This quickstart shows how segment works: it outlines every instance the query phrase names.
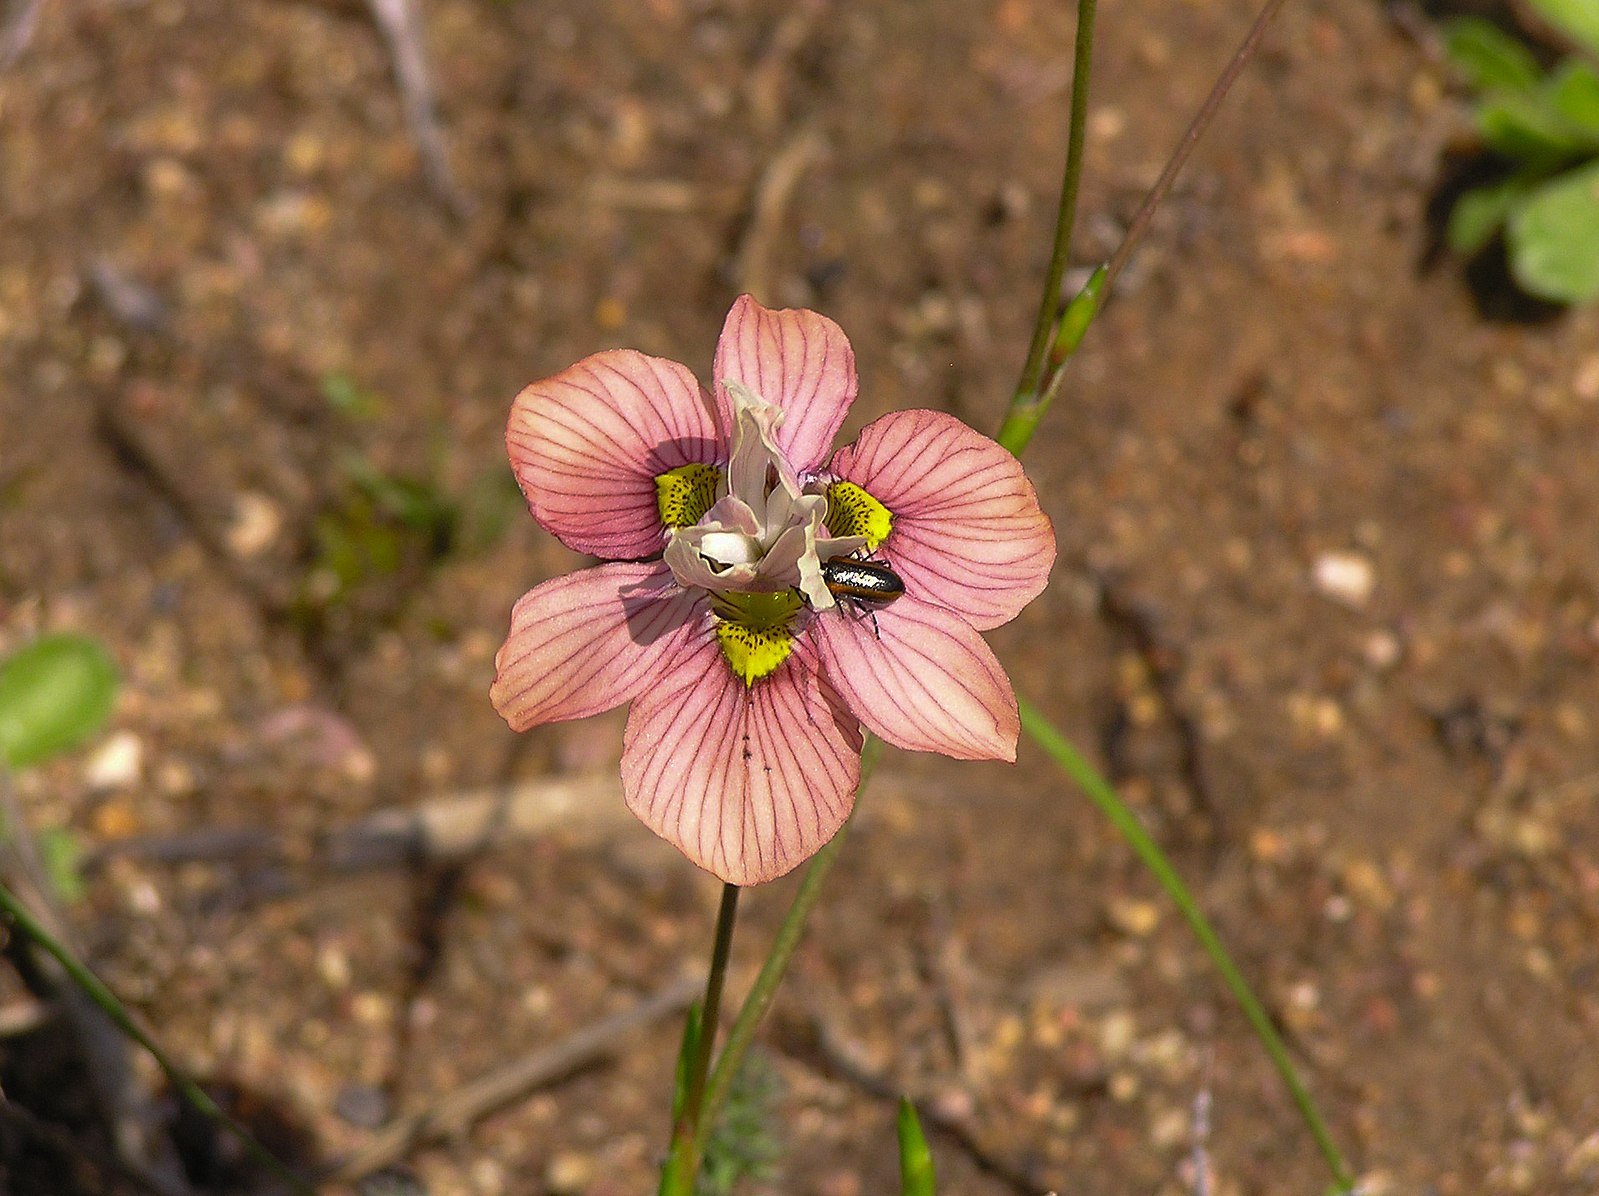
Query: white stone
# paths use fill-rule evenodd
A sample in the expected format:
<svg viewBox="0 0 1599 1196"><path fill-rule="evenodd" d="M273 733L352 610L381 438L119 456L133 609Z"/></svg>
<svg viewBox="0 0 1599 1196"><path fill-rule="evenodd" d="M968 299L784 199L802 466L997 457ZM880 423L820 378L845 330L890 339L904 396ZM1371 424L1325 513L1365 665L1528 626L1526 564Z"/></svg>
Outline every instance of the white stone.
<svg viewBox="0 0 1599 1196"><path fill-rule="evenodd" d="M94 790L109 790L129 787L137 783L142 775L143 741L131 731L120 731L107 738L89 757L84 767L84 780Z"/></svg>
<svg viewBox="0 0 1599 1196"><path fill-rule="evenodd" d="M1375 571L1370 561L1362 555L1349 552L1327 552L1318 557L1313 565L1312 578L1315 589L1323 596L1351 607L1362 607L1367 603L1375 587Z"/></svg>
<svg viewBox="0 0 1599 1196"><path fill-rule="evenodd" d="M229 548L237 557L248 559L256 557L270 546L277 538L283 525L283 516L277 504L265 495L255 491L245 491L236 496L232 516L225 535Z"/></svg>

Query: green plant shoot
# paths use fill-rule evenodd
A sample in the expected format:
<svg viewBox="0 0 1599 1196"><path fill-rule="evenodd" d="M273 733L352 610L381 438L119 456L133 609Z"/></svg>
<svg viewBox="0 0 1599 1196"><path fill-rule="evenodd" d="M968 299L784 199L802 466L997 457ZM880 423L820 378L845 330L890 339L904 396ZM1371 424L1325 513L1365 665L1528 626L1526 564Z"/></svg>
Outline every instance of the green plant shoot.
<svg viewBox="0 0 1599 1196"><path fill-rule="evenodd" d="M1456 70L1477 95L1473 113L1483 144L1506 164L1502 178L1462 193L1450 213L1447 235L1452 249L1465 256L1482 252L1503 230L1511 273L1518 285L1530 294L1558 303L1577 304L1599 298L1599 61L1599 7L1590 0L1536 0L1541 15L1576 42L1580 50L1544 73L1530 49L1485 19L1465 17L1446 26L1445 48Z"/></svg>

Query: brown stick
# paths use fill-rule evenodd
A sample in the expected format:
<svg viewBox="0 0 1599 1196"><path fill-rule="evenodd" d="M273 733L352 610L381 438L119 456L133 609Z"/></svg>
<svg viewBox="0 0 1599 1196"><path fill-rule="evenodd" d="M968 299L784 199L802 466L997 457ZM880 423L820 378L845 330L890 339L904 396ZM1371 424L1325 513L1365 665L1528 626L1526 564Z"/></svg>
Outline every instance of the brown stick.
<svg viewBox="0 0 1599 1196"><path fill-rule="evenodd" d="M43 5L43 0L23 0L17 10L0 29L0 70L11 66L25 51L37 29L38 21Z"/></svg>
<svg viewBox="0 0 1599 1196"><path fill-rule="evenodd" d="M827 142L816 129L805 128L793 135L767 165L758 182L749 223L737 251L734 275L741 289L764 302L773 302L771 270L771 249L779 234L793 193L806 171L827 149Z"/></svg>
<svg viewBox="0 0 1599 1196"><path fill-rule="evenodd" d="M1138 211L1108 263L1103 293L1107 297L1137 244L1145 234L1155 211L1168 194L1178 174L1198 142L1214 119L1216 113L1242 71L1254 55L1268 27L1286 0L1267 0L1240 46L1219 77Z"/></svg>
<svg viewBox="0 0 1599 1196"><path fill-rule="evenodd" d="M409 127L421 158L425 178L434 193L458 219L470 215L471 201L459 186L449 165L447 148L422 42L420 21L413 0L369 0L370 9L388 44Z"/></svg>
<svg viewBox="0 0 1599 1196"><path fill-rule="evenodd" d="M399 1118L375 1134L372 1140L323 1178L328 1181L352 1182L393 1163L413 1147L460 1133L483 1116L518 1099L538 1087L608 1054L619 1039L687 1008L699 992L700 980L686 976L626 1010L591 1024L553 1046L535 1052L483 1076L445 1096L431 1108Z"/></svg>

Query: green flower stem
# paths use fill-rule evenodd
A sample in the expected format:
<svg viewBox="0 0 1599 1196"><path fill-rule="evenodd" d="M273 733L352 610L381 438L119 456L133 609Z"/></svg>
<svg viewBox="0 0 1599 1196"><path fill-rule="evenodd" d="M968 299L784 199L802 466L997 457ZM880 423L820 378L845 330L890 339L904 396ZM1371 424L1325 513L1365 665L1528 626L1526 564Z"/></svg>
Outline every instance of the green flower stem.
<svg viewBox="0 0 1599 1196"><path fill-rule="evenodd" d="M1060 280L1070 248L1059 239L1062 227L1069 233L1076 201L1076 182L1063 189L1057 235L1028 362L996 439L1019 456L1062 387L1067 362L1095 316L1102 310L1136 246L1147 233L1154 213L1167 196L1177 176L1247 63L1254 55L1266 31L1286 0L1266 0L1244 39L1220 75L1128 227L1117 248L1057 322ZM1072 132L1080 141L1079 125L1086 115L1077 104L1078 87L1074 78ZM1084 26L1080 10L1078 31L1080 59ZM1080 72L1086 100L1086 60ZM1054 348L1046 358L1040 342L1047 347L1053 339ZM1072 153L1068 147L1068 180Z"/></svg>
<svg viewBox="0 0 1599 1196"><path fill-rule="evenodd" d="M709 1119L704 1118L706 1084L736 918L739 887L730 883L724 883L715 929L712 956L708 970L705 995L700 1009L690 1011L690 1018L698 1021L692 1057L689 1061L683 1109L674 1127L673 1138L660 1189L661 1196L692 1196L702 1157ZM702 1121L707 1123L706 1133L701 1131Z"/></svg>
<svg viewBox="0 0 1599 1196"><path fill-rule="evenodd" d="M701 1013L702 1027L698 1042L697 1056L692 1064L684 1119L691 1125L698 1125L702 1108L735 922L739 889L736 885L724 884L716 925L712 958L708 972L706 990Z"/></svg>
<svg viewBox="0 0 1599 1196"><path fill-rule="evenodd" d="M1086 114L1097 0L1078 0L1067 152L1052 251L1029 352L1012 403L1012 409L1036 403L1042 387L1060 309L1060 289L1069 256L1081 179L1086 138Z"/></svg>
<svg viewBox="0 0 1599 1196"><path fill-rule="evenodd" d="M1293 1065L1286 1046L1266 1012L1172 864L1113 788L1052 724L1027 700L1018 698L1023 729L1086 794L1117 829L1178 908L1238 1004L1274 1064L1342 1191L1352 1188L1354 1179L1334 1142L1308 1090Z"/></svg>
<svg viewBox="0 0 1599 1196"><path fill-rule="evenodd" d="M807 866L796 895L778 931L769 954L738 1013L723 1050L710 1074L696 1144L696 1154L703 1151L705 1139L724 1105L740 1065L753 1040L756 1031L769 1008L788 965L802 937L809 914L820 896L822 885L841 850L871 774L881 754L882 742L868 733L863 747L861 777L856 794L856 804L849 818L829 842L822 847Z"/></svg>
<svg viewBox="0 0 1599 1196"><path fill-rule="evenodd" d="M121 1031L140 1045L153 1057L171 1083L191 1105L211 1121L227 1127L256 1161L271 1171L296 1193L311 1196L312 1187L258 1142L242 1125L223 1110L137 1025L131 1014L106 985L59 943L8 888L0 884L0 912L32 941L56 960L69 977L106 1015Z"/></svg>

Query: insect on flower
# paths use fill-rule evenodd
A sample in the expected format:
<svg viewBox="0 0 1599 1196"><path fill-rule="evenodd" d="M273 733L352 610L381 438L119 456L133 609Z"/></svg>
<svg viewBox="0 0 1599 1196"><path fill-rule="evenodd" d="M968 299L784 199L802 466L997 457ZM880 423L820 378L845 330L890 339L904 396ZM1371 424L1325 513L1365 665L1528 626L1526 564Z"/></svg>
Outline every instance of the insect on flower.
<svg viewBox="0 0 1599 1196"><path fill-rule="evenodd" d="M871 621L875 635L881 639L876 611L892 602L904 593L904 582L890 569L881 563L864 559L836 558L822 563L822 574L824 583L839 605L864 612Z"/></svg>
<svg viewBox="0 0 1599 1196"><path fill-rule="evenodd" d="M821 570L825 586L836 599L852 600L868 608L886 606L905 593L904 582L887 566L869 559L835 558L822 563Z"/></svg>
<svg viewBox="0 0 1599 1196"><path fill-rule="evenodd" d="M734 304L719 338L709 392L681 364L627 350L600 352L524 389L514 402L506 439L513 469L536 520L571 549L601 558L601 564L538 585L516 604L491 697L513 729L590 715L631 701L621 763L624 797L633 813L697 864L733 884L751 884L779 877L815 853L847 818L858 779L863 726L893 745L969 759L1014 760L1019 721L1008 679L979 633L1009 621L1043 588L1055 555L1053 532L1015 458L947 413L895 412L866 426L852 445L828 452L858 388L853 353L839 326L814 311L770 311L746 295Z"/></svg>

